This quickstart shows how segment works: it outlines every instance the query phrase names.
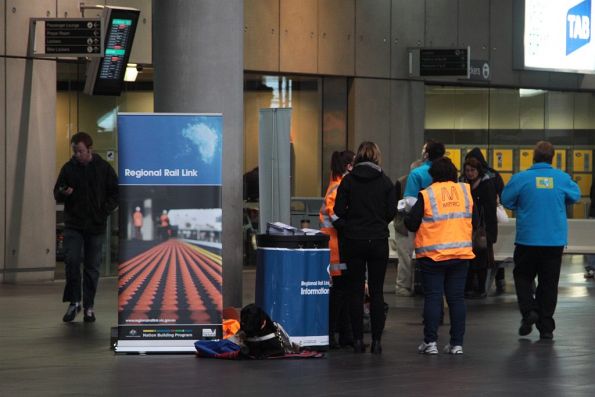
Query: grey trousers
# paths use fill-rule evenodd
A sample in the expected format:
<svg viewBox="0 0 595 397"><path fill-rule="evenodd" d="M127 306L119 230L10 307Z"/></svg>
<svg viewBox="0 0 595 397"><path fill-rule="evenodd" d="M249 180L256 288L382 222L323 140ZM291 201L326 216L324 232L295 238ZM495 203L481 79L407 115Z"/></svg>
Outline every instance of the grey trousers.
<svg viewBox="0 0 595 397"><path fill-rule="evenodd" d="M395 233L395 237L396 241L398 258L398 264L396 282L396 291L412 292L414 281L412 263L413 243L415 234L410 232L408 236L404 236L399 233Z"/></svg>

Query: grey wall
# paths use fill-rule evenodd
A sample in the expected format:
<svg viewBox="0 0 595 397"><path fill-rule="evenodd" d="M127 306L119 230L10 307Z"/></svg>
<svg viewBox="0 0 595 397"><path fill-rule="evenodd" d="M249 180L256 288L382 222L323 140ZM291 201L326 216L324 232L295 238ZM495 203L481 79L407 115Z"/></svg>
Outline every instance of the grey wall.
<svg viewBox="0 0 595 397"><path fill-rule="evenodd" d="M491 85L550 89L554 90L595 89L595 78L578 74L513 70L515 36L521 29L522 1L508 0L305 0L244 0L247 19L244 33L246 70L334 75L374 78L408 79L408 47L471 47L472 59L489 61L491 68ZM427 78L434 82L458 82L455 78ZM279 41L276 32L281 32Z"/></svg>

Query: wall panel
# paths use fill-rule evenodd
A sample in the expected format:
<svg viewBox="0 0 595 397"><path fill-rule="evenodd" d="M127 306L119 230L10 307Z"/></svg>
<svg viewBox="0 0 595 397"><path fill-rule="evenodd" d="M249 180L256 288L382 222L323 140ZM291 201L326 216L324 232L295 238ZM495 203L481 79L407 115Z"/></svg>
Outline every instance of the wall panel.
<svg viewBox="0 0 595 397"><path fill-rule="evenodd" d="M244 0L244 69L249 70L268 71L279 72L279 31L280 27L279 16L279 0Z"/></svg>
<svg viewBox="0 0 595 397"><path fill-rule="evenodd" d="M318 29L319 33L318 50L318 73L328 75L354 75L354 56L355 52L354 43L354 32L355 0L318 0Z"/></svg>
<svg viewBox="0 0 595 397"><path fill-rule="evenodd" d="M6 163L6 148L5 144L6 130L5 108L6 90L6 59L0 56L0 226L0 282L4 282L4 275L3 271L6 263L5 252L6 224L5 220L6 208L6 181L5 177ZM5 55L5 16L6 0L0 0L0 55Z"/></svg>
<svg viewBox="0 0 595 397"><path fill-rule="evenodd" d="M517 73L512 70L513 66L513 0L499 0L490 2L490 55L491 83L498 84L513 85L518 83L518 78Z"/></svg>
<svg viewBox="0 0 595 397"><path fill-rule="evenodd" d="M381 149L383 156L383 167L390 163L390 113L391 109L390 98L390 85L386 80L378 79L355 78L351 87L349 107L352 107L351 121L349 120L352 131L352 139L348 145L355 151L361 142L367 140L376 142Z"/></svg>
<svg viewBox="0 0 595 397"><path fill-rule="evenodd" d="M410 164L420 156L424 141L425 91L424 83L419 81L404 81L391 81L390 87L391 93L390 136L389 162L384 168L388 176L393 180L408 172Z"/></svg>
<svg viewBox="0 0 595 397"><path fill-rule="evenodd" d="M457 28L458 22L458 4L457 0L426 0L426 16L425 21L426 27L425 47L455 47L458 42L458 32Z"/></svg>
<svg viewBox="0 0 595 397"><path fill-rule="evenodd" d="M302 0L298 1L290 0L280 0L280 25L281 29L280 44L280 72L317 73L318 19L317 15L318 9L318 0Z"/></svg>
<svg viewBox="0 0 595 397"><path fill-rule="evenodd" d="M425 6L426 0L419 0L415 1L405 0L392 0L391 13L391 78L407 78L409 75L407 47L420 47L424 46L425 40Z"/></svg>
<svg viewBox="0 0 595 397"><path fill-rule="evenodd" d="M386 78L390 77L390 54L391 0L356 0L356 9L355 25L356 33L356 51L355 74L360 77L381 77Z"/></svg>
<svg viewBox="0 0 595 397"><path fill-rule="evenodd" d="M55 204L52 192L55 176L56 65L54 61L35 61L19 59L8 59L6 63L6 94L11 100L6 103L6 237L6 269L5 280L10 281L40 280L52 278L55 265Z"/></svg>
<svg viewBox="0 0 595 397"><path fill-rule="evenodd" d="M61 18L81 18L82 16L80 5L81 2L78 0L56 0L56 17ZM85 13L85 17L94 17L93 13L98 13L94 9L93 11L89 10ZM97 4L100 2L96 2L93 4Z"/></svg>
<svg viewBox="0 0 595 397"><path fill-rule="evenodd" d="M490 0L459 0L459 20L458 27L459 47L471 46L471 58L475 60L489 60L490 10Z"/></svg>
<svg viewBox="0 0 595 397"><path fill-rule="evenodd" d="M26 56L29 34L29 23L31 17L55 17L56 7L56 0L39 0L33 1L11 0L6 0L6 32L10 32L10 37L6 42L6 54L14 56Z"/></svg>

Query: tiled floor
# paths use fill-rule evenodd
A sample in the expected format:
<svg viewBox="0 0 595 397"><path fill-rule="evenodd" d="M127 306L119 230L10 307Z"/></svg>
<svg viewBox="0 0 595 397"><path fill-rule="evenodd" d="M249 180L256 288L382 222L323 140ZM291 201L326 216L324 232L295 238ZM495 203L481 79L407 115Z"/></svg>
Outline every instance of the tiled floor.
<svg viewBox="0 0 595 397"><path fill-rule="evenodd" d="M469 303L464 356L441 355L430 357L417 355L416 348L422 337L421 318L422 298L398 298L393 294L394 266L389 269L386 282L386 300L390 308L383 344L383 356L355 355L349 350L329 353L326 359L245 361L201 360L191 355L116 355L109 349L110 327L116 325L116 279L102 278L96 307L98 320L95 324L84 324L79 316L77 323L65 324L60 321L66 306L61 303L62 281L31 285L0 285L0 396L211 396L400 396L595 396L595 352L592 344L595 325L595 283L583 280L582 257L565 257L556 321L558 326L553 343L540 342L535 332L524 339L517 335L519 318L511 277L511 269L507 270L507 294ZM245 270L244 275L244 302L253 300L254 270ZM440 330L442 342L448 339L447 325Z"/></svg>

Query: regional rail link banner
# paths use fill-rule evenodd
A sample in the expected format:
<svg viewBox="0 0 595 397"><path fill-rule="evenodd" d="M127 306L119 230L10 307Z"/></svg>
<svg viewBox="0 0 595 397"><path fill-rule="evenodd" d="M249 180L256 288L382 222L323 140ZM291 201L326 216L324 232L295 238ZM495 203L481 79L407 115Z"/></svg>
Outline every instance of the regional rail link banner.
<svg viewBox="0 0 595 397"><path fill-rule="evenodd" d="M222 134L222 116L218 114L145 114L119 113L118 118L118 165L120 190L118 330L117 352L193 352L196 339L221 338L222 308L222 206L221 202Z"/></svg>

